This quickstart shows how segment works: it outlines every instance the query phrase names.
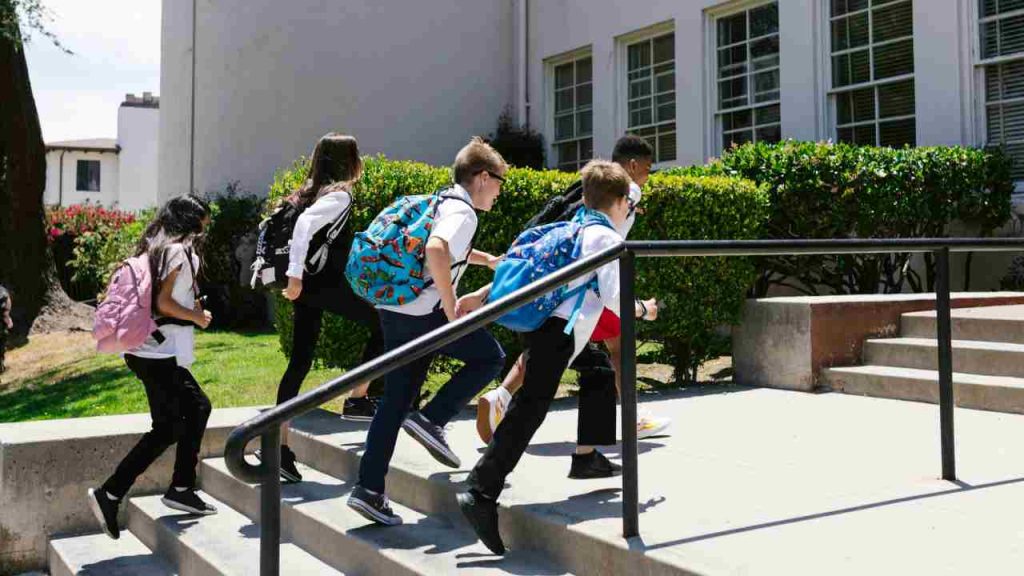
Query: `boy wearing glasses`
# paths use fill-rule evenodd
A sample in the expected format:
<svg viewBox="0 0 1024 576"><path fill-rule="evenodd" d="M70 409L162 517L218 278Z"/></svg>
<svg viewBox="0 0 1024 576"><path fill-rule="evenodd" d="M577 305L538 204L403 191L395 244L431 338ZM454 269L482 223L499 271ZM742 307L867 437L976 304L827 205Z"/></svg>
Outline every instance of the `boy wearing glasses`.
<svg viewBox="0 0 1024 576"><path fill-rule="evenodd" d="M385 492L385 479L400 427L424 447L437 461L451 468L460 468L460 461L447 443L444 427L472 398L500 373L505 357L500 345L488 331L480 329L440 349L437 353L460 360L464 364L421 411L409 412L426 378L433 354L425 356L385 376L385 390L367 435L366 448L360 466L358 483L348 502L349 506L369 520L386 525L401 524L401 518L390 508ZM468 264L496 267L499 258L471 248L477 226L477 211L490 211L499 195L507 166L500 154L479 138L474 138L457 154L453 167L455 186L443 192L425 249L424 274L430 284L415 300L403 305L378 307L386 350L393 350L456 319L457 286Z"/></svg>

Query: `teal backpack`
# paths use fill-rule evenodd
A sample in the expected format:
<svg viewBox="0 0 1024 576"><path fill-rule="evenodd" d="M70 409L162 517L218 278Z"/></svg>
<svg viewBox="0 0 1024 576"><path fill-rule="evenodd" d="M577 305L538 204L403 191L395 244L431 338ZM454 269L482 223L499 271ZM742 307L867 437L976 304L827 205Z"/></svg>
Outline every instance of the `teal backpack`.
<svg viewBox="0 0 1024 576"><path fill-rule="evenodd" d="M402 305L410 303L431 285L432 281L424 279L424 259L426 243L431 233L438 208L441 202L451 199L471 204L461 197L444 193L448 190L432 194L400 197L379 214L365 231L355 234L349 254L345 272L346 278L355 293L373 305ZM465 264L464 260L453 266Z"/></svg>
<svg viewBox="0 0 1024 576"><path fill-rule="evenodd" d="M488 301L493 302L553 273L575 262L580 256L583 229L590 226L601 225L615 229L603 213L581 207L575 217L569 222L557 222L528 229L517 238L496 269ZM565 334L571 334L588 289L597 291L596 278L572 289L564 285L500 317L496 323L516 332L529 332L537 330L563 302L575 297L574 307L565 329Z"/></svg>

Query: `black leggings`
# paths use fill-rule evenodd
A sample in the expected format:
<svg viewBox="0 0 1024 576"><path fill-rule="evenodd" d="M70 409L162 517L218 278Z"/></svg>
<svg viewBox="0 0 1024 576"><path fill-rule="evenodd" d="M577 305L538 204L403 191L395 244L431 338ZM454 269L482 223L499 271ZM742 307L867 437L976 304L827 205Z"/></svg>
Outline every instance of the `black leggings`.
<svg viewBox="0 0 1024 576"><path fill-rule="evenodd" d="M383 353L383 340L376 310L353 293L345 281L341 282L327 290L313 286L305 287L299 299L293 302L294 316L292 342L292 351L287 368L279 384L277 403L280 404L297 396L301 385L311 368L321 329L324 310L333 313L359 324L370 331L370 339L363 350L362 363L372 360ZM370 387L370 395L379 396L383 388L382 380L375 380Z"/></svg>

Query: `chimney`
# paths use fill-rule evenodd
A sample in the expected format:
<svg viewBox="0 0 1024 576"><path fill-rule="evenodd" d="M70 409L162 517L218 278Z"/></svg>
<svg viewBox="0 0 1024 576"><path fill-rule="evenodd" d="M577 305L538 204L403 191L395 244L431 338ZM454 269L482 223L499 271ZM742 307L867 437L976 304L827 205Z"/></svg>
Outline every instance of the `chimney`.
<svg viewBox="0 0 1024 576"><path fill-rule="evenodd" d="M153 96L152 92L144 92L142 101L145 103L152 103L153 101Z"/></svg>

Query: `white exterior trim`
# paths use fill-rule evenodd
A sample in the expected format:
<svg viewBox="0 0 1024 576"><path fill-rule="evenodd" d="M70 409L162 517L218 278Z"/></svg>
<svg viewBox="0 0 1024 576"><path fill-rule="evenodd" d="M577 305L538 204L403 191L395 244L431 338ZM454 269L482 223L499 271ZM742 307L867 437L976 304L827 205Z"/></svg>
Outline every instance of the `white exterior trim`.
<svg viewBox="0 0 1024 576"><path fill-rule="evenodd" d="M546 150L547 166L552 167L557 166L555 151L555 131L554 112L556 108L554 89L555 85L555 67L588 57L592 58L591 82L592 88L594 84L593 57L592 45L588 45L563 53L543 59L544 72L542 86L544 96L541 107L544 121L542 125ZM595 157L599 156L595 147L594 153ZM591 105L593 110L593 87ZM590 138L594 138L593 127Z"/></svg>
<svg viewBox="0 0 1024 576"><path fill-rule="evenodd" d="M628 103L629 99L628 72L628 47L632 44L655 38L670 33L675 33L675 20L667 20L642 29L626 33L615 37L615 57L614 62L615 90L614 97L615 119L615 132L618 137L628 132ZM676 142L676 160L668 162L657 162L652 166L657 169L679 164L680 136L679 123L679 93L678 89L679 75L678 43L676 43L676 53L673 59L673 63L675 75L676 115L674 122L676 126L675 136ZM595 156L601 155L595 149ZM652 116L657 111L652 108Z"/></svg>

